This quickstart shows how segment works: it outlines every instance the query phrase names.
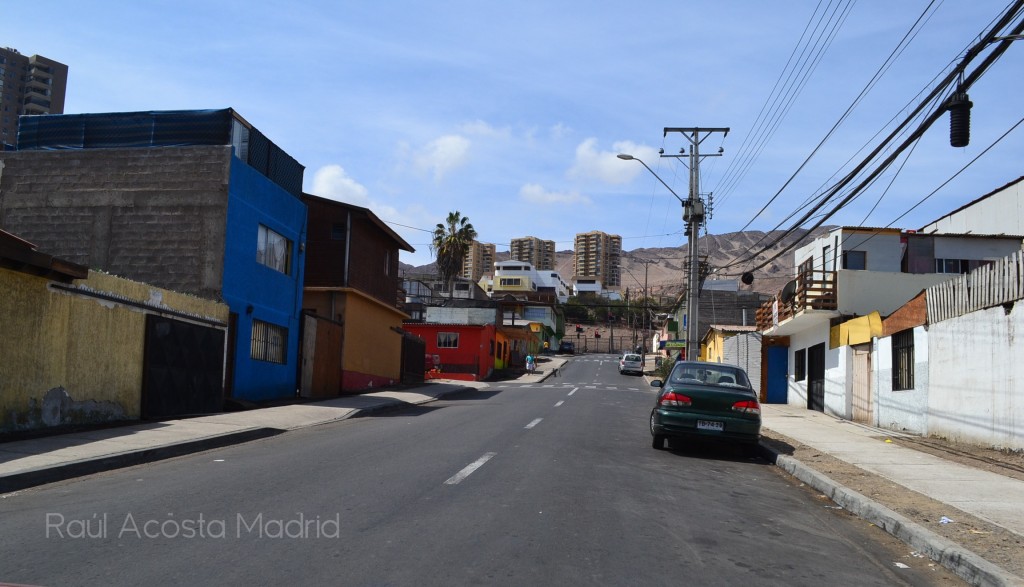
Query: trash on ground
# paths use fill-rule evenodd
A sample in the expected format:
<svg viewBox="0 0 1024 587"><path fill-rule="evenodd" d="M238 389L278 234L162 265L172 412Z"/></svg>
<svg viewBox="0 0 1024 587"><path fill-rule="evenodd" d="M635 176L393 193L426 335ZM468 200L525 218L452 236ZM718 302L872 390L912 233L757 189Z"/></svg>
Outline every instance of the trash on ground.
<svg viewBox="0 0 1024 587"><path fill-rule="evenodd" d="M910 568L909 566L903 563L899 562L895 562L894 564L899 568L903 569L907 569Z"/></svg>
<svg viewBox="0 0 1024 587"><path fill-rule="evenodd" d="M942 516L939 521L940 524L946 524L954 522L953 520L945 516Z"/></svg>

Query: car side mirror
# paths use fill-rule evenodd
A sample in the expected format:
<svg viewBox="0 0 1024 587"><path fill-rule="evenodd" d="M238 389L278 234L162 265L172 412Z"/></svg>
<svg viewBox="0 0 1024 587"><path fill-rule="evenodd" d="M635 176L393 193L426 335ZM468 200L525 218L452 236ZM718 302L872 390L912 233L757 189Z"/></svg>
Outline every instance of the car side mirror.
<svg viewBox="0 0 1024 587"><path fill-rule="evenodd" d="M663 382L660 380L655 379L657 380L654 380L649 384L653 387L658 388L663 386Z"/></svg>

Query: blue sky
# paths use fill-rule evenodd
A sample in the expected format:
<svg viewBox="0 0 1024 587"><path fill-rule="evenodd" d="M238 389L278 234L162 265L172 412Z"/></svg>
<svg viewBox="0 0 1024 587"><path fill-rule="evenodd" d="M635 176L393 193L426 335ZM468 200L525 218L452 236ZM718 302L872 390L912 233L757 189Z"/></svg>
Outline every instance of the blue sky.
<svg viewBox="0 0 1024 587"><path fill-rule="evenodd" d="M701 151L725 153L701 162L701 192L714 194L715 210L706 230L713 234L791 226L790 214L862 159L907 112L1007 6L990 0L783 2L703 0L634 2L580 1L290 2L161 0L92 2L50 0L43 11L9 0L0 0L0 44L70 65L66 113L232 107L306 167L305 191L370 208L418 250L400 259L415 266L430 262L429 231L452 210L469 217L483 241L496 243L500 252L513 237L533 236L556 241L558 250L571 249L575 233L600 230L622 236L624 250L686 244L679 201L639 164L615 158L622 151L640 157L681 196L687 197L688 171L675 160L658 156L659 147L670 155L688 144L680 134L662 135L665 127L730 127L729 135L709 135ZM1023 175L1024 127L1013 131L949 183L949 179L1024 117L1024 41L1018 41L973 85L971 143L966 148L950 148L948 115L937 121L911 153L827 223L915 228ZM860 101L858 97L909 32L914 36ZM822 146L817 147L856 99L857 105Z"/></svg>

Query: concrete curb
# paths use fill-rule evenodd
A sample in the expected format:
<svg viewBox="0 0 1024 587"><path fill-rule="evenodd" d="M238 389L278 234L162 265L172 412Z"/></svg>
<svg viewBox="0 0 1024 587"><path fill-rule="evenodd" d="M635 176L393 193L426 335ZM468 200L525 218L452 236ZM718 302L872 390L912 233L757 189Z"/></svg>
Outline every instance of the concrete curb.
<svg viewBox="0 0 1024 587"><path fill-rule="evenodd" d="M133 451L129 451L45 467L0 477L0 494L18 491L46 484L137 465L149 463L274 436L285 431L277 429L261 427L243 430L172 444Z"/></svg>
<svg viewBox="0 0 1024 587"><path fill-rule="evenodd" d="M251 428L161 446L125 451L119 453L42 467L27 471L0 476L0 494L23 490L38 486L113 470L187 455L266 438L290 431L289 429L266 426L259 426ZM439 390L435 395L428 395L420 400L408 402L397 399L383 398L376 404L352 410L336 419L325 422L317 422L290 430L296 430L344 420L373 412L405 406L426 404L451 394L476 389L471 386L461 386L456 384L450 389Z"/></svg>
<svg viewBox="0 0 1024 587"><path fill-rule="evenodd" d="M811 468L794 458L780 453L761 443L760 448L764 456L771 462L799 480L830 498L833 502L861 518L881 528L919 552L925 554L972 585L997 587L1024 586L1024 579L1006 571L980 556L910 520L857 492L837 483L825 475Z"/></svg>

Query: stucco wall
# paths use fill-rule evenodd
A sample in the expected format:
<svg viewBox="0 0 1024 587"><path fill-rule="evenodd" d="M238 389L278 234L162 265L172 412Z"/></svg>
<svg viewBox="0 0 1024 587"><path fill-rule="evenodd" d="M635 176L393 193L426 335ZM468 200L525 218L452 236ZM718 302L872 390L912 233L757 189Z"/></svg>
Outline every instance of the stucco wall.
<svg viewBox="0 0 1024 587"><path fill-rule="evenodd" d="M929 356L942 359L929 362L928 411L927 434L972 443L1024 450L1024 363L1020 359L1024 354L1024 341L1018 334L1024 331L1024 310L1018 302L1008 312L1001 306L980 311L930 325L928 338Z"/></svg>
<svg viewBox="0 0 1024 587"><path fill-rule="evenodd" d="M3 334L0 345L4 377L0 378L0 432L73 424L136 419L140 416L140 406L146 313L142 309L47 287L49 280L0 268L0 314L3 318ZM101 273L91 272L89 278L75 283L95 291L227 323L228 310L225 305L152 287Z"/></svg>
<svg viewBox="0 0 1024 587"><path fill-rule="evenodd" d="M306 207L303 202L237 158L232 157L224 259L223 299L238 316L233 397L252 401L262 401L294 397L297 389L299 333L304 265L300 255L305 241ZM251 359L251 340L254 318L286 329L288 336L286 362L282 364ZM292 241L291 272L286 274L258 263L256 258L258 231L261 224Z"/></svg>
<svg viewBox="0 0 1024 587"><path fill-rule="evenodd" d="M787 395L787 404L806 408L808 403L807 398L808 379L806 377L801 381L795 381L795 352L805 350L810 347L821 342L827 343L827 339L824 334L805 331L791 335L790 340L788 363L788 374L787 378L789 387Z"/></svg>
<svg viewBox="0 0 1024 587"><path fill-rule="evenodd" d="M898 309L922 291L932 285L951 279L954 275L942 274L914 274L845 270L837 273L837 293L841 312L847 314L866 315L876 311L883 316L887 316Z"/></svg>
<svg viewBox="0 0 1024 587"><path fill-rule="evenodd" d="M928 404L929 388L929 333L923 326L914 329L914 389L894 391L892 387L892 350L891 337L875 338L871 360L874 368L874 378L872 382L875 425L892 430L921 434L928 434L928 416L924 406Z"/></svg>
<svg viewBox="0 0 1024 587"><path fill-rule="evenodd" d="M812 329L795 334L790 337L788 376L789 385L786 404L804 407L808 406L808 387L810 379L810 361L808 352L806 375L803 381L795 381L795 353L800 350L806 350L820 343L825 343L824 412L842 417L847 413L846 371L848 347L830 349L827 325L820 330Z"/></svg>

